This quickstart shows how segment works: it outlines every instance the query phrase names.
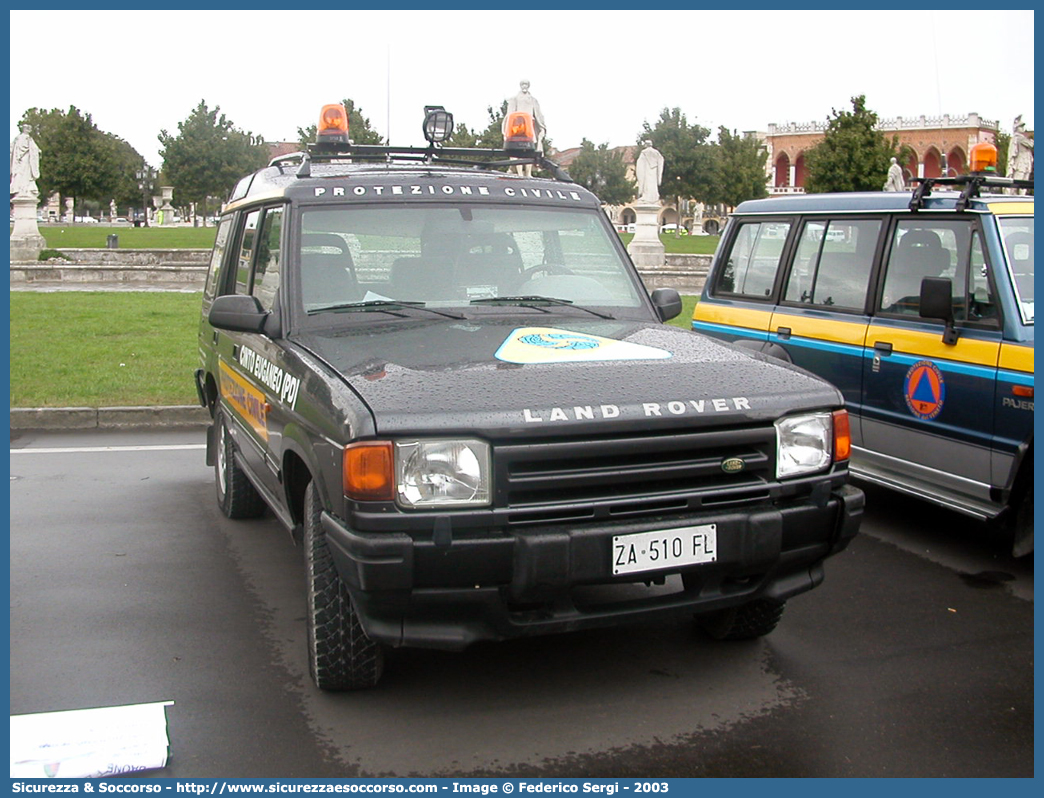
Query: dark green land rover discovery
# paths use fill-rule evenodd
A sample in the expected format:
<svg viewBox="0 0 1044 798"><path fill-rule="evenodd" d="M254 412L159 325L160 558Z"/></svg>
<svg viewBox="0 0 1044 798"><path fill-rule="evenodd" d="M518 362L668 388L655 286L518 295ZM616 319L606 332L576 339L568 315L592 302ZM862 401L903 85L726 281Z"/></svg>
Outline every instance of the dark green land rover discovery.
<svg viewBox="0 0 1044 798"><path fill-rule="evenodd" d="M470 643L652 619L666 613L692 613L714 638L741 638L765 635L778 623L786 600L820 584L825 558L843 549L858 529L864 496L847 483L848 418L838 389L788 364L662 323L682 310L677 292L662 288L649 296L597 199L533 148L531 119L513 117L504 150L451 149L442 145L453 119L440 108L428 108L426 149L350 145L343 108L325 108L318 141L308 152L283 157L239 182L221 218L203 300L197 380L200 401L214 416L207 442L221 508L231 518L254 518L268 508L304 546L310 663L318 687L337 690L372 686L380 678L385 645L461 649ZM551 177L526 176L534 167Z"/></svg>

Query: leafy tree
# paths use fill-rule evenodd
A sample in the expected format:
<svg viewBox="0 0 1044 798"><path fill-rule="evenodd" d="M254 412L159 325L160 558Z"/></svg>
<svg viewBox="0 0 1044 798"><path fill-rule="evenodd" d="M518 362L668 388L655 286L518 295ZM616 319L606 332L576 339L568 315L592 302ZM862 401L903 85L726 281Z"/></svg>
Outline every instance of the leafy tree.
<svg viewBox="0 0 1044 798"><path fill-rule="evenodd" d="M40 147L40 178L37 183L42 199L58 192L62 199L73 198L78 206L87 201L107 205L110 199L125 200L124 194L127 163L140 163L141 157L127 143L99 130L89 115L71 105L68 111L57 109L46 111L32 107L23 114L20 124L29 124L34 139Z"/></svg>
<svg viewBox="0 0 1044 798"><path fill-rule="evenodd" d="M472 130L464 123L457 123L453 132L447 142L448 146L463 148L471 148L478 147L479 136L480 134Z"/></svg>
<svg viewBox="0 0 1044 798"><path fill-rule="evenodd" d="M715 150L715 162L716 180L710 201L734 207L743 201L767 196L765 167L768 155L766 147L755 137L739 135L720 125Z"/></svg>
<svg viewBox="0 0 1044 798"><path fill-rule="evenodd" d="M122 139L112 134L105 134L105 144L112 149L112 161L115 165L113 190L110 199L114 199L118 207L140 207L142 200L142 193L138 187L136 174L144 164L144 160L130 144Z"/></svg>
<svg viewBox="0 0 1044 798"><path fill-rule="evenodd" d="M878 115L867 109L864 94L851 98L853 108L851 112L832 109L833 116L829 121L824 140L806 153L805 160L807 172L806 191L812 193L846 191L879 191L885 183L891 157L900 158L898 136L889 139L876 128Z"/></svg>
<svg viewBox="0 0 1044 798"><path fill-rule="evenodd" d="M580 152L569 167L569 173L575 182L593 192L604 203L610 205L623 205L635 197L636 186L627 176L627 168L620 153L609 149L607 142L597 147L585 137L582 141Z"/></svg>
<svg viewBox="0 0 1044 798"><path fill-rule="evenodd" d="M363 115L361 108L357 108L353 100L345 98L342 102L347 112L349 124L349 138L354 144L371 145L385 144L384 138L373 128L369 119ZM313 124L305 128L298 127L299 143L303 151L310 144L316 142L317 124Z"/></svg>
<svg viewBox="0 0 1044 798"><path fill-rule="evenodd" d="M226 196L242 176L265 165L268 160L267 150L260 138L236 128L220 111L219 105L211 111L203 100L185 120L178 123L179 134L175 136L162 129L158 137L162 146L163 172L174 190L175 204L182 205L194 202L204 210L202 214L206 219L208 198Z"/></svg>
<svg viewBox="0 0 1044 798"><path fill-rule="evenodd" d="M459 123L447 143L448 146L457 147L502 148L504 143L503 132L503 121L507 112L507 103L505 99L496 110L492 105L487 107L488 120L486 128L480 131L474 131L470 129L463 123Z"/></svg>

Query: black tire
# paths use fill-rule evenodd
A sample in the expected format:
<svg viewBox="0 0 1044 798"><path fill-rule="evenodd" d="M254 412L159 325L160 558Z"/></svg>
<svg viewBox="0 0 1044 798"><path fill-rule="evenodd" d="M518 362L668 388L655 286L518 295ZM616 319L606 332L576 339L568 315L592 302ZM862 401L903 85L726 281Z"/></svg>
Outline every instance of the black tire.
<svg viewBox="0 0 1044 798"><path fill-rule="evenodd" d="M382 675L384 662L383 647L369 638L364 631L346 586L338 575L321 526L321 504L314 483L309 483L305 491L303 538L306 572L308 641L310 668L314 682L321 690L336 691L364 689L375 686Z"/></svg>
<svg viewBox="0 0 1044 798"><path fill-rule="evenodd" d="M772 601L765 599L758 599L747 604L697 616L697 621L707 634L716 640L746 640L765 636L774 630L782 617L786 601Z"/></svg>
<svg viewBox="0 0 1044 798"><path fill-rule="evenodd" d="M215 419L216 448L215 469L215 479L218 503L224 515L231 519L245 519L261 517L266 507L264 500L235 461L234 454L235 449L223 413L219 411Z"/></svg>

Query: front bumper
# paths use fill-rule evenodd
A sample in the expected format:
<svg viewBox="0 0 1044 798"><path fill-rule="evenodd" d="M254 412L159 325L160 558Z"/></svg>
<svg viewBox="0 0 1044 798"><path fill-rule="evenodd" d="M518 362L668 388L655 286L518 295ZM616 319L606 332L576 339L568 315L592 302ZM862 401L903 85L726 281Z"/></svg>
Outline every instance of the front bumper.
<svg viewBox="0 0 1044 798"><path fill-rule="evenodd" d="M667 613L712 611L762 598L783 600L816 587L823 579L823 559L843 549L858 531L864 504L863 492L846 484L831 491L827 497L722 511L581 524L499 528L455 538L449 524L436 523L429 534L357 533L326 512L322 523L340 576L347 583L366 632L373 639L395 646L460 649L480 640L496 640L647 620ZM715 522L718 529L718 560L714 563L613 578L610 539L615 535L662 530ZM677 575L676 589L643 583Z"/></svg>

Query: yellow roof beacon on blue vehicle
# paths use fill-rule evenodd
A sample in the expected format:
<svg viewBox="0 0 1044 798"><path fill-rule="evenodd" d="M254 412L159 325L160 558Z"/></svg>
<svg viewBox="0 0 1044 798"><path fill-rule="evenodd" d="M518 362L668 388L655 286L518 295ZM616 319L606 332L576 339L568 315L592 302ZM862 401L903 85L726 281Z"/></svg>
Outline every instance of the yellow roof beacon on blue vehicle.
<svg viewBox="0 0 1044 798"><path fill-rule="evenodd" d="M833 382L842 392L851 414L852 473L865 480L929 500L983 520L1000 520L1015 531L1014 551L1019 556L1033 551L1034 198L1021 194L1034 184L995 176L996 148L977 144L970 156L973 173L957 177L918 179L915 191L803 195L744 202L730 218L691 324L694 330L795 363Z"/></svg>

